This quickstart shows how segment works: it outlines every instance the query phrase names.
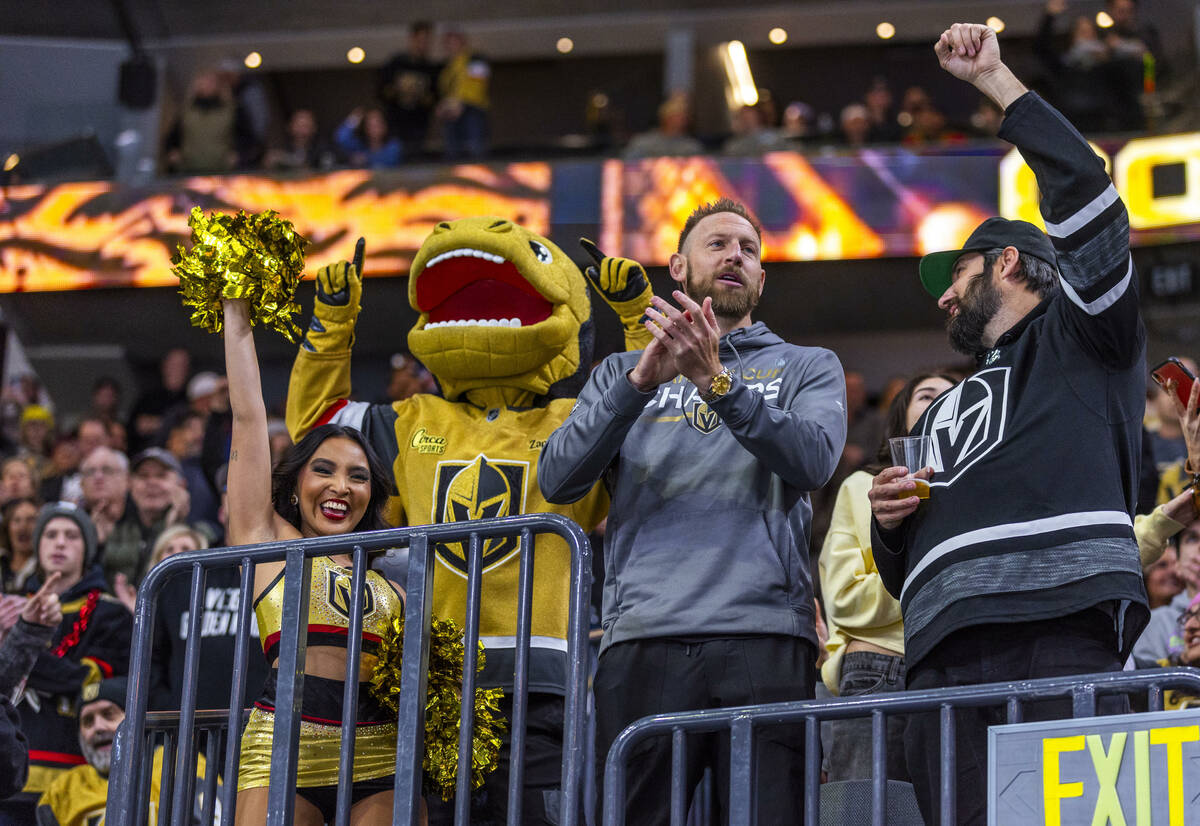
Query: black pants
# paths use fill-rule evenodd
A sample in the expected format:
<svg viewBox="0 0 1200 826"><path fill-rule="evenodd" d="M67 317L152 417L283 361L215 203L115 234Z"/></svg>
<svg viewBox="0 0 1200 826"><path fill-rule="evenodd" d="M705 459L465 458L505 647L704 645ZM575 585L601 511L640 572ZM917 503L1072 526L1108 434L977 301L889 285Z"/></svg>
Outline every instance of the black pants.
<svg viewBox="0 0 1200 826"><path fill-rule="evenodd" d="M1113 619L1098 609L1089 609L1070 616L1037 622L988 624L961 629L940 641L934 651L909 667L906 689L915 690L1122 670ZM1004 707L960 709L955 712L957 826L987 823L987 727L1007 723ZM908 768L923 817L929 826L940 825L940 716L935 712L909 715L905 735ZM1072 717L1070 699L1023 704L1023 720L1028 722ZM1100 714L1127 713L1128 703L1125 697L1101 697Z"/></svg>
<svg viewBox="0 0 1200 826"><path fill-rule="evenodd" d="M815 647L806 640L784 636L751 636L692 642L663 639L647 639L614 644L601 655L594 685L597 717L596 740L597 787L602 805L604 764L612 743L628 724L651 714L807 699L813 696L815 677ZM791 824L803 819L804 725L761 727L754 732L757 787L752 794L759 824ZM670 820L671 738L667 736L645 740L633 751L627 765L626 814L627 824L664 824ZM688 735L686 753L687 789L695 789L706 766L714 767L720 820L728 809L729 737L725 735Z"/></svg>
<svg viewBox="0 0 1200 826"><path fill-rule="evenodd" d="M522 801L522 823L534 826L559 824L559 816L563 742L564 698L560 695L530 692L527 713ZM501 744L498 769L485 777L484 785L472 794L470 823L482 826L500 826L506 822L509 773L511 751L512 696L506 693L499 707L508 725ZM447 826L454 822L454 801L445 802L438 796L426 796L430 826Z"/></svg>

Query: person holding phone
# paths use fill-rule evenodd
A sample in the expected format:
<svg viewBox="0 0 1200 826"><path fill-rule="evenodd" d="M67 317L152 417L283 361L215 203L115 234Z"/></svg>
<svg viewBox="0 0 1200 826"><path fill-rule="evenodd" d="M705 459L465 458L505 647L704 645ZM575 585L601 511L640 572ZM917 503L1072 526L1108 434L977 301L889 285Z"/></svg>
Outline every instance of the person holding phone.
<svg viewBox="0 0 1200 826"><path fill-rule="evenodd" d="M1002 60L996 33L984 24L954 24L938 39L934 50L944 70L976 87L1006 113L998 136L1014 144L1037 177L1046 232L1026 222L991 217L976 228L961 249L926 254L919 266L921 282L947 313L950 344L977 359L978 371L932 403L912 430L935 441L931 466L921 470L931 487L929 500L918 500L907 467L889 467L876 476L871 489L873 557L885 587L901 601L908 690L1120 670L1149 615L1132 515L1136 504L1145 398L1146 333L1139 313L1136 276L1130 254L1128 215L1102 161L1064 117L1023 85ZM957 824L986 822L987 725L1003 721L1003 709L957 710ZM906 760L926 823L937 825L940 784L939 714L911 714L906 729ZM1069 701L1028 704L1026 720L1071 717ZM1101 712L1121 711L1128 704L1101 700Z"/></svg>

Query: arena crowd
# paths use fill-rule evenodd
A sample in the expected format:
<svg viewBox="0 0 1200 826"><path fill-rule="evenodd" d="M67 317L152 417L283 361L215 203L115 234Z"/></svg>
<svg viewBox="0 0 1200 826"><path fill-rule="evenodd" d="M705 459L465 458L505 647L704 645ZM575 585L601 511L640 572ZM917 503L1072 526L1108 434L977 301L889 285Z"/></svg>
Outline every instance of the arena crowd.
<svg viewBox="0 0 1200 826"><path fill-rule="evenodd" d="M960 249L927 255L913 275L947 315L950 342L972 365L914 366L871 401L861 378L827 349L788 344L751 316L766 292L760 226L744 206L724 198L692 213L670 262L673 296L649 296L648 279L635 263L599 257L591 285L617 311L636 299L625 351L596 364L575 403L531 409L500 392L479 406L469 430L508 416L540 416L536 464L539 506L588 521L602 533L603 576L598 583L597 763L624 726L646 715L679 710L1181 664L1200 665L1200 384L1185 393L1150 382L1125 210L1101 163L1071 123L1084 109L1057 111L1004 65L994 32L984 26L955 24L936 43L941 68L978 89L998 114L998 135L1018 147L1038 177L1047 232L1023 222L989 218ZM113 734L123 715L133 614L140 582L160 559L201 548L382 527L395 454L401 402L448 406L454 395L412 354L398 354L377 403L349 401L296 418L289 397L287 423L263 400L245 303L225 300L227 376L193 369L184 349L164 354L156 380L127 405L125 388L109 378L96 382L88 411L57 411L32 377L5 387L0 425L0 780L0 823L82 823L103 805ZM355 113L336 131L339 150L361 165L393 165L433 116L445 119L456 156L480 157L486 128L486 72L463 39L447 38L448 63L440 69L420 51L429 29L413 27L413 52L388 64L396 74L424 72L423 94L411 99L408 81L382 87L386 108ZM209 576L204 597L202 709L226 706L240 592L237 571ZM292 378L311 376L323 347L348 349L363 285L345 261L320 271L316 312ZM803 734L783 728L759 739L758 816L763 823L796 822L803 807ZM937 823L938 720L917 714L889 725L888 777L912 782L927 822ZM152 673L152 709L179 708L189 592L183 580L169 583L158 605ZM958 823L984 823L987 712L958 712ZM527 822L550 822L561 752L561 701L545 700L530 713L546 715L528 772ZM659 824L669 809L669 743L637 754L627 795L629 820ZM194 168L189 146L215 150L210 137L189 133L223 105L230 130L238 119L233 88L214 76L198 79L193 96L206 118L183 119L172 149L179 171ZM829 781L870 777L870 722L846 721L827 731L823 766ZM255 707L242 753L259 756L277 676L269 659L252 656L245 702ZM354 783L357 823L390 817L390 773L384 763ZM256 635L273 656L279 577L263 569L255 580ZM298 790L298 822L329 819L328 771ZM316 665L306 711L340 697L343 660ZM926 436L935 448L918 467L896 463L889 442L905 436ZM698 743L688 755L689 780L729 757L718 745ZM1101 58L1079 26L1066 64L1090 72ZM239 811L265 812L265 787L240 777ZM400 587L375 573L369 585L378 605L402 606ZM298 141L274 160L309 164L324 151ZM359 731L386 724L378 709L360 705ZM551 655L539 694L562 696ZM1070 714L1060 703L1031 707L1027 720ZM668 101L662 112L665 131L687 101ZM316 475L349 491L326 499ZM233 140L206 162L232 164ZM423 816L440 823L447 815L432 799ZM294 114L295 132L312 136L315 125ZM424 512L408 505L400 517L419 522ZM747 375L780 378L751 387ZM327 741L306 733L315 754Z"/></svg>

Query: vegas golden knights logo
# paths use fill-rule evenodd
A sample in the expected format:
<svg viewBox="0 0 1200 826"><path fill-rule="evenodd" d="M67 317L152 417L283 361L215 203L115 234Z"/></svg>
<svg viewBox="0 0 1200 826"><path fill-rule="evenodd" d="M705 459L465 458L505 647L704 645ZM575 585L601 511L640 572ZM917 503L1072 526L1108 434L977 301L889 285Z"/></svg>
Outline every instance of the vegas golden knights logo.
<svg viewBox="0 0 1200 826"><path fill-rule="evenodd" d="M334 611L349 621L350 617L351 591L351 579L349 575L332 569L327 569L326 576L327 602ZM372 614L375 609L374 594L369 582L365 582L363 593L363 613L364 619Z"/></svg>
<svg viewBox="0 0 1200 826"><path fill-rule="evenodd" d="M525 487L529 463L501 459L493 460L480 453L472 462L442 462L438 464L435 481L432 522L443 523L510 516L525 513ZM519 539L515 537L485 539L483 550L483 567L487 570L508 560L519 550ZM447 566L466 576L468 542L445 542L435 544L435 552Z"/></svg>
<svg viewBox="0 0 1200 826"><path fill-rule="evenodd" d="M699 401L694 401L689 408L686 418L693 428L706 435L715 431L722 425L719 417L706 403Z"/></svg>

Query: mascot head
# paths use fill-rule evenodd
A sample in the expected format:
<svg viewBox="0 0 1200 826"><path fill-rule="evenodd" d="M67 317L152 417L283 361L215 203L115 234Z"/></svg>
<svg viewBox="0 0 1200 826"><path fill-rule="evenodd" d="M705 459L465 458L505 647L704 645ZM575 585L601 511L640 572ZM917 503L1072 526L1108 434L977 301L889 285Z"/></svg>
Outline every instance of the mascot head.
<svg viewBox="0 0 1200 826"><path fill-rule="evenodd" d="M591 310L585 280L576 265L551 241L499 217L475 217L439 223L417 252L411 267L408 288L409 304L421 315L408 335L408 348L436 376L446 398L452 400L475 388L501 386L522 389L537 396L554 395L582 376L590 365Z"/></svg>

